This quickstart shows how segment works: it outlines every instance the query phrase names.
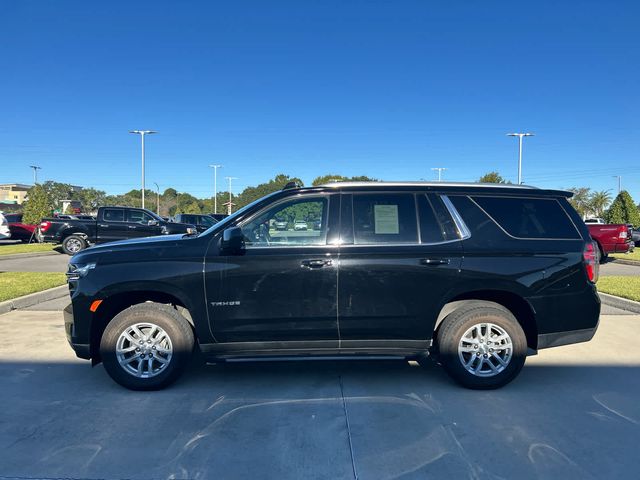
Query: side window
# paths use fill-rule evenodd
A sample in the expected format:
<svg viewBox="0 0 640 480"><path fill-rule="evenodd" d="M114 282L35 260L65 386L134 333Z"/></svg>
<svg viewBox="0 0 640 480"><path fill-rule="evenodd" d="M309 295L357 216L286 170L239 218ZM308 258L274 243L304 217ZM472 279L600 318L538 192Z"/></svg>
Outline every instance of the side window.
<svg viewBox="0 0 640 480"><path fill-rule="evenodd" d="M200 225L204 226L208 228L212 226L217 222L214 218L207 216L203 216L201 217L200 218Z"/></svg>
<svg viewBox="0 0 640 480"><path fill-rule="evenodd" d="M141 223L146 224L153 219L151 216L144 212L139 210L127 210L127 221L134 223Z"/></svg>
<svg viewBox="0 0 640 480"><path fill-rule="evenodd" d="M382 194L354 194L353 203L354 244L403 243L418 243L415 202L413 194Z"/></svg>
<svg viewBox="0 0 640 480"><path fill-rule="evenodd" d="M547 239L581 239L580 234L560 204L556 199L505 197L487 197L479 196L472 199L484 210L508 233L513 237L522 238Z"/></svg>
<svg viewBox="0 0 640 480"><path fill-rule="evenodd" d="M456 240L460 238L458 230L448 210L443 203L440 196L432 194L419 194L417 197L419 212L420 231L421 243L436 243L446 241Z"/></svg>
<svg viewBox="0 0 640 480"><path fill-rule="evenodd" d="M443 237L445 241L453 240L461 238L460 233L449 211L446 207L441 197L442 196L430 194L428 196L434 209L437 218L440 226Z"/></svg>
<svg viewBox="0 0 640 480"><path fill-rule="evenodd" d="M260 213L241 226L245 239L245 243L248 248L255 247L268 247L314 245L326 245L328 201L326 197L306 197L280 203Z"/></svg>
<svg viewBox="0 0 640 480"><path fill-rule="evenodd" d="M103 212L103 217L104 221L111 222L124 222L124 209L105 209Z"/></svg>

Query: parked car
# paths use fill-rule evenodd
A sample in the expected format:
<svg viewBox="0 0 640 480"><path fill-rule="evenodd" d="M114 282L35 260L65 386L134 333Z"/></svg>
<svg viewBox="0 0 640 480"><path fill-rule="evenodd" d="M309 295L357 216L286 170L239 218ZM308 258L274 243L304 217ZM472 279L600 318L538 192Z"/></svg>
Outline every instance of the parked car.
<svg viewBox="0 0 640 480"><path fill-rule="evenodd" d="M321 219L320 219L313 221L313 229L316 230L320 230L321 228Z"/></svg>
<svg viewBox="0 0 640 480"><path fill-rule="evenodd" d="M629 229L631 236L632 242L634 246L639 247L640 245L640 229L637 229L632 226L634 225L628 224Z"/></svg>
<svg viewBox="0 0 640 480"><path fill-rule="evenodd" d="M198 232L201 233L205 231L219 221L210 216L206 214L178 214L173 217L172 221L176 223L189 224L195 225Z"/></svg>
<svg viewBox="0 0 640 480"><path fill-rule="evenodd" d="M197 233L194 225L169 222L165 221L149 210L136 208L122 207L100 207L97 214L97 218L91 217L87 220L48 218L42 219L38 231L39 241L44 242L60 243L65 253L72 255L91 245L127 239L161 235L182 234L188 233L193 234Z"/></svg>
<svg viewBox="0 0 640 480"><path fill-rule="evenodd" d="M215 213L208 214L219 222L228 216L227 214Z"/></svg>
<svg viewBox="0 0 640 480"><path fill-rule="evenodd" d="M210 361L268 358L407 358L423 364L431 354L458 383L474 389L498 388L514 379L523 367L527 354L550 347L588 341L595 335L601 306L595 284L598 276L597 251L584 222L567 201L572 192L537 189L529 186L432 183L347 182L308 188L289 187L253 202L199 236L174 235L132 240L93 247L72 256L67 273L72 303L64 311L66 335L78 357L104 363L106 372L119 384L135 390L161 389L175 381L187 367L194 348ZM265 225L300 205L321 212L322 230L286 237L286 243L274 241Z"/></svg>
<svg viewBox="0 0 640 480"><path fill-rule="evenodd" d="M23 214L6 214L5 217L7 219L8 225L11 235L11 239L19 240L26 243L32 240L36 241L35 235L36 225L24 224L22 222Z"/></svg>
<svg viewBox="0 0 640 480"><path fill-rule="evenodd" d="M584 220L585 224L605 224L607 223L604 219L600 218L589 218Z"/></svg>
<svg viewBox="0 0 640 480"><path fill-rule="evenodd" d="M308 226L306 221L298 220L296 220L294 224L294 230L296 231L307 230Z"/></svg>
<svg viewBox="0 0 640 480"><path fill-rule="evenodd" d="M282 231L288 230L287 229L288 225L287 221L281 220L277 220L274 222L274 226L275 230Z"/></svg>
<svg viewBox="0 0 640 480"><path fill-rule="evenodd" d="M599 251L601 263L605 261L610 253L628 253L632 247L632 243L631 236L629 232L629 227L625 224L586 224L591 236L596 243Z"/></svg>
<svg viewBox="0 0 640 480"><path fill-rule="evenodd" d="M0 240L10 239L11 237L11 232L7 220L2 212L0 212Z"/></svg>

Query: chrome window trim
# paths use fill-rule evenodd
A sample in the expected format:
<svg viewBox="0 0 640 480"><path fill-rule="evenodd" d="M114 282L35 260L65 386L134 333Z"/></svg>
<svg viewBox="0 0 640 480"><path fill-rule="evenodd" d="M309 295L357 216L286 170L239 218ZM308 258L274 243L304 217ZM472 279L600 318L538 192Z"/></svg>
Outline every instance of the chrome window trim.
<svg viewBox="0 0 640 480"><path fill-rule="evenodd" d="M452 203L448 196L440 194L440 198L444 201L443 202L449 213L452 217L460 235L459 240L463 240L467 239L471 237L471 233L469 229L457 210Z"/></svg>

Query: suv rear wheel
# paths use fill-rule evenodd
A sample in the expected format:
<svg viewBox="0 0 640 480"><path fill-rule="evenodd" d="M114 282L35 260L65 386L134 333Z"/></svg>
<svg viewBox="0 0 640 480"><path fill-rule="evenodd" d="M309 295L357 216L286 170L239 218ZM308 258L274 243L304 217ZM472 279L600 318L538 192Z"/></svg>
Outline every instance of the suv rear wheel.
<svg viewBox="0 0 640 480"><path fill-rule="evenodd" d="M118 384L133 390L154 390L163 388L174 382L189 363L194 347L194 336L189 322L174 309L166 305L148 302L130 307L116 315L106 328L102 337L100 347L101 354L106 371Z"/></svg>
<svg viewBox="0 0 640 480"><path fill-rule="evenodd" d="M447 372L459 383L467 388L478 389L492 389L504 386L516 377L525 363L527 348L526 337L521 327L511 312L500 305L483 302L474 302L453 312L445 318L437 333L438 358Z"/></svg>

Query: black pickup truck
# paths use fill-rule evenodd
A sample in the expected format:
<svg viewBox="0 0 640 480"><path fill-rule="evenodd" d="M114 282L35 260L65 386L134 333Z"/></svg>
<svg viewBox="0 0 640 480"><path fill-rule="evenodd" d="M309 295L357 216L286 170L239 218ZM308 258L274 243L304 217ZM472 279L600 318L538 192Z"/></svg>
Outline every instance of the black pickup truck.
<svg viewBox="0 0 640 480"><path fill-rule="evenodd" d="M121 240L167 234L177 234L182 233L191 234L196 233L194 225L180 223L168 222L149 210L137 208L121 207L99 207L96 219L85 220L50 218L43 218L39 226L38 237L39 242L60 243L65 253L72 255L91 245Z"/></svg>

